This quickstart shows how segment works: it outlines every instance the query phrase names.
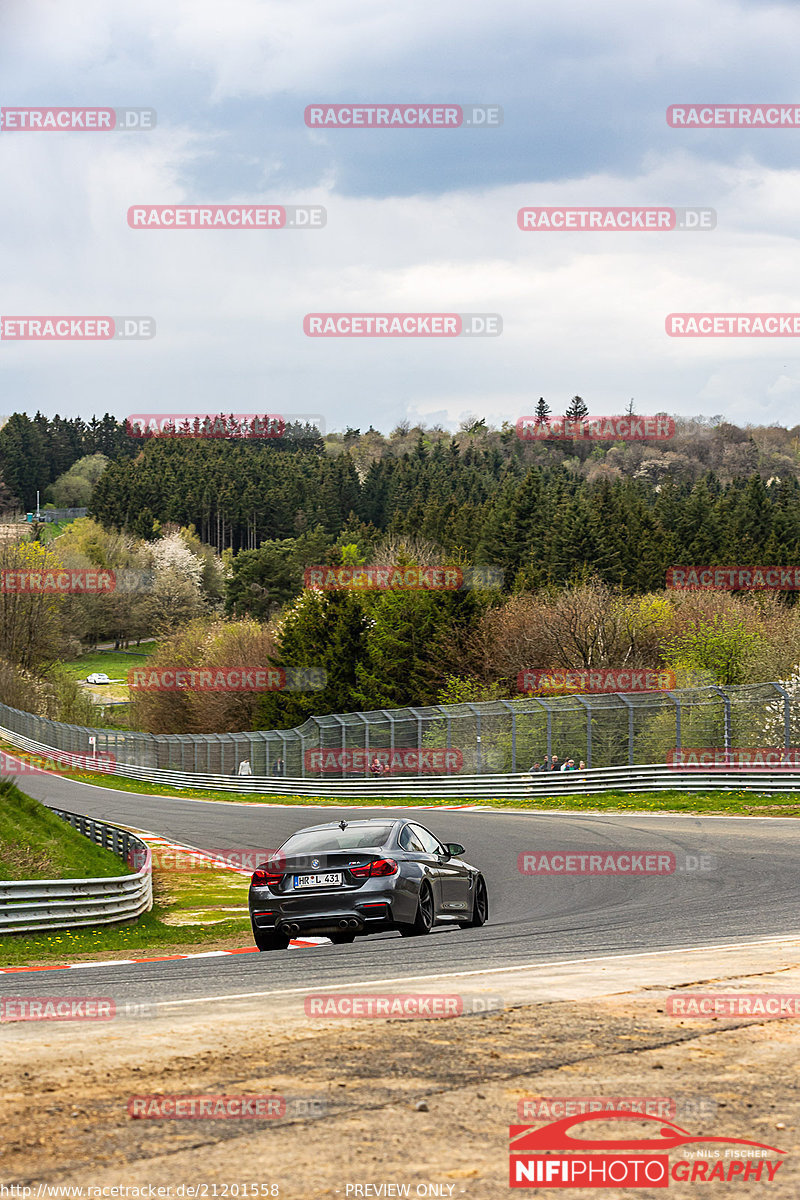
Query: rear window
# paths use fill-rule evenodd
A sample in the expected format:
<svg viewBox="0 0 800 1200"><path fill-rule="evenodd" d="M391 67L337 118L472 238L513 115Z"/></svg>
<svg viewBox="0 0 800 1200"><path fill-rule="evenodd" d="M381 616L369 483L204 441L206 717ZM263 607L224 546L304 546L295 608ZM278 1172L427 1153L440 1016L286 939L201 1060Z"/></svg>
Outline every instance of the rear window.
<svg viewBox="0 0 800 1200"><path fill-rule="evenodd" d="M335 829L301 832L289 838L280 849L283 856L312 853L316 851L329 851L362 849L383 846L389 839L393 827L389 825L360 826L353 825L344 830Z"/></svg>

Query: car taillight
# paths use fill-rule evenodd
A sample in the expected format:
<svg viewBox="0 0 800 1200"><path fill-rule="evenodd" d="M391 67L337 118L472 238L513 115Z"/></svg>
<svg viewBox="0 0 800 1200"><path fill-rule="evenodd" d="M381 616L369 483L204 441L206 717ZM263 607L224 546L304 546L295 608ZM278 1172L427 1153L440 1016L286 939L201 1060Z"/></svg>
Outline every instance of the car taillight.
<svg viewBox="0 0 800 1200"><path fill-rule="evenodd" d="M272 886L278 885L284 876L280 873L266 871L262 869L258 869L252 874L251 886L255 887Z"/></svg>
<svg viewBox="0 0 800 1200"><path fill-rule="evenodd" d="M362 865L350 868L350 874L357 879L365 879L369 877L381 877L393 875L398 872L398 865L396 861L389 859L381 859Z"/></svg>

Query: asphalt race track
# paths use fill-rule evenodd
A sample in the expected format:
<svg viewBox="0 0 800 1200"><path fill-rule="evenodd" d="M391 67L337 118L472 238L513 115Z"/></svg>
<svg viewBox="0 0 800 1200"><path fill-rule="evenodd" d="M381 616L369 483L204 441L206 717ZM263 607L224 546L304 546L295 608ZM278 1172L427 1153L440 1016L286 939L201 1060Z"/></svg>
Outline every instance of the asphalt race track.
<svg viewBox="0 0 800 1200"><path fill-rule="evenodd" d="M424 938L404 940L396 934L379 935L342 946L327 945L286 952L90 967L93 991L113 990L119 1002L212 998L297 987L424 977L450 972L509 968L576 958L726 944L779 935L796 935L800 927L800 824L791 819L699 818L649 814L615 815L410 810L392 809L393 814L408 810L443 840L463 843L466 859L483 870L490 894L490 923L480 930L441 929ZM150 832L200 848L273 848L299 827L342 817L379 816L383 809L246 805L149 796L93 787L54 776L25 778L22 788L46 803ZM532 877L521 874L517 865L520 852L562 852L570 850L672 851L682 867L686 856L713 856L710 866L659 876ZM42 994L47 972L3 976L4 995ZM86 970L58 971L59 994L80 994L86 990ZM243 899L248 881L242 876Z"/></svg>

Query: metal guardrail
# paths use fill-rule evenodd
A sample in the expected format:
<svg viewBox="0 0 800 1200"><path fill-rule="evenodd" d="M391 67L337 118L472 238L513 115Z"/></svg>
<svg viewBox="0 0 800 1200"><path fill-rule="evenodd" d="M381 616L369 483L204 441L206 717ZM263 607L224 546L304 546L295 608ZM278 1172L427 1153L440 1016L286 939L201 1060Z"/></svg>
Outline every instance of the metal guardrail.
<svg viewBox="0 0 800 1200"><path fill-rule="evenodd" d="M153 903L151 854L145 843L131 833L81 815L53 808L55 813L92 841L111 850L124 860L130 861L134 854L143 858L144 864L137 873L105 878L18 881L0 881L0 934L37 932L91 925L109 925L132 919L151 909Z"/></svg>
<svg viewBox="0 0 800 1200"><path fill-rule="evenodd" d="M389 776L330 780L313 777L236 776L167 771L118 762L105 774L181 789L189 788L266 796L287 796L349 800L427 798L433 801L504 799L600 794L609 790L622 792L734 790L761 792L800 792L800 766L775 769L678 769L664 763L539 773L457 774L442 776ZM53 749L0 727L0 738L34 754L45 756ZM24 788L24 776L19 780Z"/></svg>

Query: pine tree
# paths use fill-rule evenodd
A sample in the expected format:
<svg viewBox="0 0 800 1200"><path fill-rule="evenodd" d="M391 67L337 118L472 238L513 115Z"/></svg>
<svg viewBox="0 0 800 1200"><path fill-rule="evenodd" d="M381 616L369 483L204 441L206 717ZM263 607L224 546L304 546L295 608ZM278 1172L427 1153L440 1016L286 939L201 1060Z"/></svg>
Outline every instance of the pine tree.
<svg viewBox="0 0 800 1200"><path fill-rule="evenodd" d="M543 397L540 397L536 407L535 416L537 426L548 422L550 417L551 411L550 407L544 399Z"/></svg>
<svg viewBox="0 0 800 1200"><path fill-rule="evenodd" d="M589 414L589 410L583 399L579 395L575 395L571 400L567 409L565 415L568 420L575 421L581 420Z"/></svg>

